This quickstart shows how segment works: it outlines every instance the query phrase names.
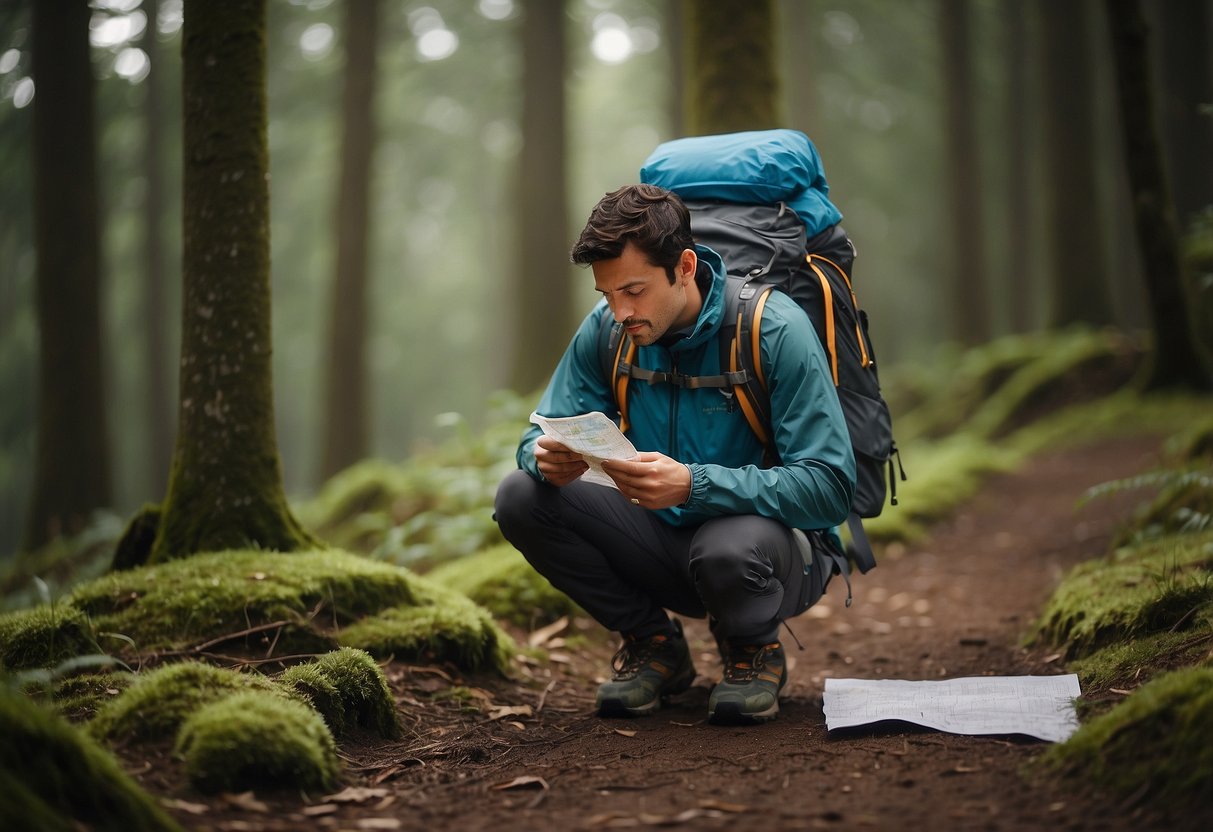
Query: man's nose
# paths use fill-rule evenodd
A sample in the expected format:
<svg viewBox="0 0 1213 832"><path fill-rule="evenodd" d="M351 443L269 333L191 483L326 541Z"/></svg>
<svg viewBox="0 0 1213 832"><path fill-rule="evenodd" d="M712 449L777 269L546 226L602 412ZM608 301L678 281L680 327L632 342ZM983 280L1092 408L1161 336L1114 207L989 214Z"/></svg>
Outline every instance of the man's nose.
<svg viewBox="0 0 1213 832"><path fill-rule="evenodd" d="M617 299L610 304L612 312L616 321L621 323L629 319L632 315L633 309L632 304L628 303L622 299Z"/></svg>

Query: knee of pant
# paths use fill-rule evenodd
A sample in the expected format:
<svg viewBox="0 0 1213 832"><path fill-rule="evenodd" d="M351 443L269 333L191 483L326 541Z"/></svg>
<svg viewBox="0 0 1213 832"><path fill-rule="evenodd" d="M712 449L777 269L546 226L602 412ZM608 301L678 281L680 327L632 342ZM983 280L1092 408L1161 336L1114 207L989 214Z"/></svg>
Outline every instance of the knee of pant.
<svg viewBox="0 0 1213 832"><path fill-rule="evenodd" d="M523 470L515 470L505 477L499 485L495 496L494 516L500 527L508 534L508 529L513 528L518 521L524 521L534 507L538 499L541 485Z"/></svg>
<svg viewBox="0 0 1213 832"><path fill-rule="evenodd" d="M751 592L760 592L765 589L771 574L770 565L765 565L752 548L742 544L729 548L710 546L702 548L693 554L690 562L691 572L696 586L705 600L722 594L731 596L743 588Z"/></svg>

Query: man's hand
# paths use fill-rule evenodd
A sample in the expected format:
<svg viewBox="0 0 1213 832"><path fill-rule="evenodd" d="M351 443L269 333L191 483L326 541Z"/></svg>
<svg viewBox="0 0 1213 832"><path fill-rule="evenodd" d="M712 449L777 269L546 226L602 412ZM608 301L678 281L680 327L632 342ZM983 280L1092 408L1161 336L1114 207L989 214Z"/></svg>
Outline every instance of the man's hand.
<svg viewBox="0 0 1213 832"><path fill-rule="evenodd" d="M656 452L643 452L628 460L605 460L602 464L603 471L609 475L623 494L634 502L648 509L658 509L681 505L690 497L691 477L689 468L677 460Z"/></svg>
<svg viewBox="0 0 1213 832"><path fill-rule="evenodd" d="M552 437L542 435L537 438L534 454L537 466L542 476L548 483L558 486L565 486L578 478L589 469L581 455L571 450Z"/></svg>

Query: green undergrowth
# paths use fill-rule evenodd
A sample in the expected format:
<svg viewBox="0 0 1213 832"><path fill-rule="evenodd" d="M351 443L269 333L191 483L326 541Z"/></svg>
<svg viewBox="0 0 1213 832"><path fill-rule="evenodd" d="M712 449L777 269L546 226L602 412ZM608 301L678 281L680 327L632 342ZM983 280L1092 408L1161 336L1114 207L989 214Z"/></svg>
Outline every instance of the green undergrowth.
<svg viewBox="0 0 1213 832"><path fill-rule="evenodd" d="M333 788L339 772L339 762L333 737L321 716L305 704L255 690L247 690L222 697L197 709L182 724L175 746L175 753L184 758L186 774L194 786L204 792L235 792L252 788L287 788L313 792Z"/></svg>
<svg viewBox="0 0 1213 832"><path fill-rule="evenodd" d="M93 739L58 716L7 686L0 685L0 794L0 829L36 829L42 832L71 832L82 829L122 832L161 832L180 828L122 769L114 758Z"/></svg>
<svg viewBox="0 0 1213 832"><path fill-rule="evenodd" d="M473 428L463 416L451 412L440 417L440 424L449 432L445 441L398 464L379 460L365 460L331 478L314 498L295 508L301 521L333 544L394 563L422 569L478 551L502 540L492 517L492 504L498 482L514 467L514 449L536 398L501 392L494 394L486 409L483 427Z"/></svg>
<svg viewBox="0 0 1213 832"><path fill-rule="evenodd" d="M210 651L325 652L338 646L364 648L379 656L392 655L405 660L450 661L461 667L508 673L513 644L486 612L462 596L399 567L335 550L294 553L249 550L206 554L109 575L82 585L58 603L0 616L0 659L9 670L51 665L67 656L97 651L99 643L116 656L182 652L190 656Z"/></svg>
<svg viewBox="0 0 1213 832"><path fill-rule="evenodd" d="M1082 563L1071 571L1054 592L1035 629L1036 640L1063 649L1068 658L1088 657L1102 648L1161 633L1176 632L1199 633L1213 627L1213 531L1195 535L1165 538L1135 547L1119 549L1106 558Z"/></svg>
<svg viewBox="0 0 1213 832"><path fill-rule="evenodd" d="M1067 742L1052 746L1039 762L1043 771L1077 777L1137 803L1149 803L1192 822L1191 811L1209 812L1208 789L1213 778L1213 666L1187 668L1158 676L1112 709L1086 722Z"/></svg>
<svg viewBox="0 0 1213 832"><path fill-rule="evenodd" d="M432 580L460 592L489 611L497 618L528 630L553 622L563 616L579 614L580 608L531 567L520 553L510 545L502 544L463 558L440 565L426 575Z"/></svg>
<svg viewBox="0 0 1213 832"><path fill-rule="evenodd" d="M86 528L78 534L64 538L58 538L35 550L17 554L5 561L0 561L0 610L25 608L61 595L77 583L99 577L109 569L114 545L122 534L123 522L119 516L108 512L96 512Z"/></svg>

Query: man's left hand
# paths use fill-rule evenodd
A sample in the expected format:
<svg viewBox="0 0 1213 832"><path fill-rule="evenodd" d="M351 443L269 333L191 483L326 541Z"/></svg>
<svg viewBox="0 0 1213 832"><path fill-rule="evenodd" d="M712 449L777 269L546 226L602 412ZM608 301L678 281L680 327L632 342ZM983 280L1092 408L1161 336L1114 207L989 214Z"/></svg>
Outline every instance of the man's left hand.
<svg viewBox="0 0 1213 832"><path fill-rule="evenodd" d="M659 509L682 505L690 497L691 477L689 468L677 460L656 452L642 452L628 460L603 460L602 470L609 475L623 494L637 504L649 509Z"/></svg>

